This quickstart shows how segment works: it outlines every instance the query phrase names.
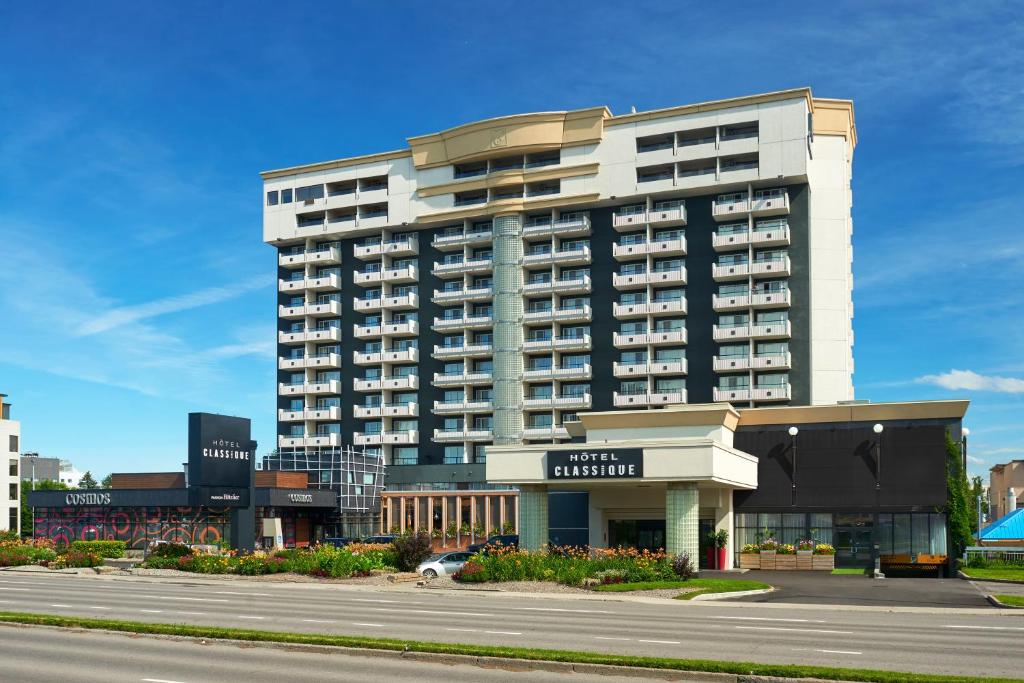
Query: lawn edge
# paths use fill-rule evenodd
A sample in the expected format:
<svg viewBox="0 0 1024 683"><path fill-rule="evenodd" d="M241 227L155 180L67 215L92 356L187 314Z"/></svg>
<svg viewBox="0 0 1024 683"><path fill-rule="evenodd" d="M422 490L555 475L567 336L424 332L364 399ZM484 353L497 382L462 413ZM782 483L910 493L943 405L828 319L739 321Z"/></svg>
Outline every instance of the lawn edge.
<svg viewBox="0 0 1024 683"><path fill-rule="evenodd" d="M965 580L995 583L1000 583L1024 585L1024 580L1003 579L997 578L988 578L973 576L965 573L962 569L957 571L958 577Z"/></svg>
<svg viewBox="0 0 1024 683"><path fill-rule="evenodd" d="M1016 679L996 678L968 678L956 676L802 665L787 665L606 654L595 652L416 641L358 636L299 633L177 624L170 624L18 612L0 612L0 625L8 624L33 627L82 629L107 632L211 640L244 644L261 643L277 647L312 646L325 651L358 654L389 652L396 656L440 662L472 663L483 667L503 663L509 666L529 666L537 670L550 670L593 671L597 668L612 670L632 676L647 673L688 673L715 674L723 680L764 681L786 679L845 681L861 681L879 683L951 683L970 680L991 683L1007 683Z"/></svg>

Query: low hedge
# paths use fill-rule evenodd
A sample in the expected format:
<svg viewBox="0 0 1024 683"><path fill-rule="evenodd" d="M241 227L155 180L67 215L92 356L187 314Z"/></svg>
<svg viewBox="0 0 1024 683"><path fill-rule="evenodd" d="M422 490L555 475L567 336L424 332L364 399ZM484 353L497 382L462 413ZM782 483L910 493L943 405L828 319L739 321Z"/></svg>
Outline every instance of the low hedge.
<svg viewBox="0 0 1024 683"><path fill-rule="evenodd" d="M68 548L68 552L94 553L103 558L113 559L124 558L127 547L126 541L106 540L80 541L73 541Z"/></svg>

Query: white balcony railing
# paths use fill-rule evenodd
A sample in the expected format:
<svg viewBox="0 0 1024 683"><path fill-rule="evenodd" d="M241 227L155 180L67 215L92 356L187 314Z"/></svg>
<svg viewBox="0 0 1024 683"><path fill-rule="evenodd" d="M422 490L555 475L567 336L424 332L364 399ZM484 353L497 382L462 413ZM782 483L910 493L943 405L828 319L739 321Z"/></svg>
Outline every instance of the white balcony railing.
<svg viewBox="0 0 1024 683"><path fill-rule="evenodd" d="M627 363L613 362L613 376L618 377L629 377L655 375L687 374L687 363L686 359L670 361L652 361L637 363Z"/></svg>
<svg viewBox="0 0 1024 683"><path fill-rule="evenodd" d="M419 440L419 435L417 430L405 430L407 431L357 432L353 432L353 439L356 445L370 446L377 445L394 445L417 444Z"/></svg>
<svg viewBox="0 0 1024 683"><path fill-rule="evenodd" d="M523 350L528 351L563 350L565 351L574 350L587 350L592 348L592 339L590 334L567 337L557 337L549 339L537 340L526 340L523 344Z"/></svg>
<svg viewBox="0 0 1024 683"><path fill-rule="evenodd" d="M400 350L384 350L366 353L357 351L353 352L354 363L358 365L373 365L383 363L401 363L418 362L419 358L419 350L416 348L408 348Z"/></svg>
<svg viewBox="0 0 1024 683"><path fill-rule="evenodd" d="M434 401L433 413L438 414L454 414L480 412L488 412L493 410L493 402L488 400L470 400L459 401Z"/></svg>
<svg viewBox="0 0 1024 683"><path fill-rule="evenodd" d="M455 346L434 345L433 357L441 359L448 358L459 358L482 357L492 355L493 351L493 344L467 344L469 345Z"/></svg>
<svg viewBox="0 0 1024 683"><path fill-rule="evenodd" d="M436 442L467 442L488 441L493 438L493 432L488 429L463 429L455 430L435 429L433 439Z"/></svg>
<svg viewBox="0 0 1024 683"><path fill-rule="evenodd" d="M643 317L648 315L669 314L674 313L685 314L687 310L687 302L684 297L660 301L654 301L632 304L623 304L613 301L613 315L618 318L628 318Z"/></svg>
<svg viewBox="0 0 1024 683"><path fill-rule="evenodd" d="M616 259L632 258L650 254L657 256L673 256L686 255L687 246L685 238L680 238L668 240L646 241L636 243L618 244L613 244L613 255Z"/></svg>
<svg viewBox="0 0 1024 683"><path fill-rule="evenodd" d="M397 257L417 255L419 253L418 244L418 239L414 236L410 236L402 239L386 241L368 245L354 245L354 257L361 259L375 258L384 255Z"/></svg>
<svg viewBox="0 0 1024 683"><path fill-rule="evenodd" d="M341 382L338 380L329 380L331 381L320 382L298 383L294 384L288 383L279 383L278 388L279 395L291 396L302 395L329 394L341 394Z"/></svg>
<svg viewBox="0 0 1024 683"><path fill-rule="evenodd" d="M670 344L682 344L687 342L687 329L680 329L639 333L631 333L613 332L613 345L618 348L625 348L649 345Z"/></svg>
<svg viewBox="0 0 1024 683"><path fill-rule="evenodd" d="M584 409L589 409L592 404L592 397L590 393L586 393L576 396L553 396L537 398L525 398L523 402L524 407L530 409L557 409L561 410Z"/></svg>
<svg viewBox="0 0 1024 683"><path fill-rule="evenodd" d="M341 342L341 329L336 327L320 329L311 329L294 332L279 331L278 336L279 343L286 344L309 342L324 342L328 341Z"/></svg>
<svg viewBox="0 0 1024 683"><path fill-rule="evenodd" d="M471 372L453 373L434 373L433 385L438 386L456 386L465 385L488 384L492 382L492 374L489 372Z"/></svg>
<svg viewBox="0 0 1024 683"><path fill-rule="evenodd" d="M624 393L614 392L613 398L613 402L616 407L628 407L632 406L636 407L659 406L673 404L686 403L686 390L676 390L665 392L654 391L645 393Z"/></svg>
<svg viewBox="0 0 1024 683"><path fill-rule="evenodd" d="M553 425L544 427L526 427L523 429L522 438L526 440L531 440L544 439L542 440L566 439L570 436L566 427L561 425Z"/></svg>
<svg viewBox="0 0 1024 683"><path fill-rule="evenodd" d="M434 290L433 299L434 303L451 303L465 301L477 301L489 299L493 296L493 287L479 287L474 288L455 290Z"/></svg>

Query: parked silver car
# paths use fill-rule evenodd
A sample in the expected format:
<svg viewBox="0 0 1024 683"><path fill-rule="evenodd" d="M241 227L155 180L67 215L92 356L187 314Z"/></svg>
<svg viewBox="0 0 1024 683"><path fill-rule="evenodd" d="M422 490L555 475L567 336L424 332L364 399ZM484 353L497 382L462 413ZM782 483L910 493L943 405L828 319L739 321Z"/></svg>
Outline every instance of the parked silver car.
<svg viewBox="0 0 1024 683"><path fill-rule="evenodd" d="M468 552L460 551L442 554L434 557L420 564L417 568L417 573L429 578L440 576L449 576L458 571L473 554Z"/></svg>

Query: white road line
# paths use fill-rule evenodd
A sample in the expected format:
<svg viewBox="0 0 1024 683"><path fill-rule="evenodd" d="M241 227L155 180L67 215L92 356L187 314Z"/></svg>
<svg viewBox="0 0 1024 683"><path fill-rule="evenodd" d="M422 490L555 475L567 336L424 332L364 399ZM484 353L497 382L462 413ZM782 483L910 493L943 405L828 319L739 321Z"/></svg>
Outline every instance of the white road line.
<svg viewBox="0 0 1024 683"><path fill-rule="evenodd" d="M163 610L143 609L139 611L146 613L163 613Z"/></svg>
<svg viewBox="0 0 1024 683"><path fill-rule="evenodd" d="M333 620L310 619L309 619L302 619L303 622L316 623L335 623L335 621Z"/></svg>
<svg viewBox="0 0 1024 683"><path fill-rule="evenodd" d="M833 654L863 655L863 652L855 651L829 650L831 649L803 648L792 648L793 651L810 651Z"/></svg>
<svg viewBox="0 0 1024 683"><path fill-rule="evenodd" d="M0 591L10 591L27 592L31 592L33 589L26 588L4 587L0 587Z"/></svg>
<svg viewBox="0 0 1024 683"><path fill-rule="evenodd" d="M397 600L383 599L373 599L355 598L350 599L356 602L386 603L396 603L410 605L417 605L423 603L417 602L409 602Z"/></svg>
<svg viewBox="0 0 1024 683"><path fill-rule="evenodd" d="M478 629L458 628L446 628L445 630L449 631L462 632L476 632L480 631Z"/></svg>
<svg viewBox="0 0 1024 683"><path fill-rule="evenodd" d="M681 644L680 641L658 640L652 640L638 639L638 642L646 643L663 644Z"/></svg>
<svg viewBox="0 0 1024 683"><path fill-rule="evenodd" d="M846 631L819 629L809 629L793 628L779 627L757 626L742 626L736 625L734 629L759 630L763 630L789 632L805 632L812 633L835 634L841 634L850 635L854 632Z"/></svg>
<svg viewBox="0 0 1024 683"><path fill-rule="evenodd" d="M620 641L631 641L631 638L619 637L607 637L595 636L594 638L599 640Z"/></svg>
<svg viewBox="0 0 1024 683"><path fill-rule="evenodd" d="M108 610L112 609L110 607L100 606L88 606L89 609L102 610Z"/></svg>
<svg viewBox="0 0 1024 683"><path fill-rule="evenodd" d="M215 591L214 594L226 595L249 596L272 597L272 594L264 593L235 592L231 591Z"/></svg>
<svg viewBox="0 0 1024 683"><path fill-rule="evenodd" d="M352 625L360 626L375 627L384 627L384 625L375 623L357 622L352 622Z"/></svg>
<svg viewBox="0 0 1024 683"><path fill-rule="evenodd" d="M187 611L179 611L175 613L181 615L204 615L207 614L203 612Z"/></svg>
<svg viewBox="0 0 1024 683"><path fill-rule="evenodd" d="M64 604L52 604L49 606L53 607L64 608L70 608L71 606L72 605Z"/></svg>
<svg viewBox="0 0 1024 683"><path fill-rule="evenodd" d="M614 612L606 610L569 609L567 608L550 608L528 607L514 607L509 609L529 611L560 612L582 613L605 614L614 614Z"/></svg>
<svg viewBox="0 0 1024 683"><path fill-rule="evenodd" d="M1024 631L1024 627L989 626L967 625L944 625L943 628L960 629L996 630Z"/></svg>
<svg viewBox="0 0 1024 683"><path fill-rule="evenodd" d="M827 623L825 620L815 620L796 618L779 618L763 617L741 616L710 616L709 618L715 619L738 620L766 621L783 622L808 623Z"/></svg>
<svg viewBox="0 0 1024 683"><path fill-rule="evenodd" d="M260 620L266 619L265 618L267 617L259 616L255 616L239 615L235 618L241 619Z"/></svg>
<svg viewBox="0 0 1024 683"><path fill-rule="evenodd" d="M481 613L434 610L429 610L421 609L411 610L391 608L372 608L376 611L389 612L399 612L404 614L415 613L457 616L494 617L497 615Z"/></svg>
<svg viewBox="0 0 1024 683"><path fill-rule="evenodd" d="M512 635L522 635L522 633L520 632L496 631L492 631L488 630L483 633L489 634Z"/></svg>
<svg viewBox="0 0 1024 683"><path fill-rule="evenodd" d="M225 598L200 598L194 597L172 596L150 595L142 595L137 597L149 599L168 600L193 601L226 603L230 601Z"/></svg>
<svg viewBox="0 0 1024 683"><path fill-rule="evenodd" d="M184 683L180 681L174 681L165 679L143 678L141 681L148 683Z"/></svg>

